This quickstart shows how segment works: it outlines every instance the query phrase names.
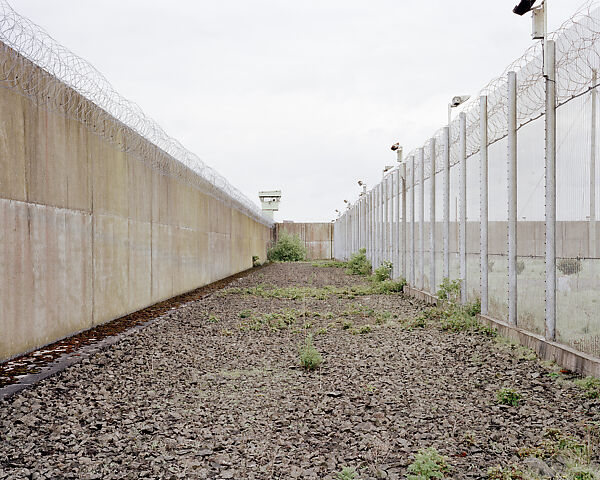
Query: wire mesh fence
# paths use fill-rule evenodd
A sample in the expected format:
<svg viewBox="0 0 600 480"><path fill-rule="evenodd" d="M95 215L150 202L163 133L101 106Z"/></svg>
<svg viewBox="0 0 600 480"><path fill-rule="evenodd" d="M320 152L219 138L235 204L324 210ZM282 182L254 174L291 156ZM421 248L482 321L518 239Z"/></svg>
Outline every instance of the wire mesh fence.
<svg viewBox="0 0 600 480"><path fill-rule="evenodd" d="M437 131L423 146L411 151L385 179L362 197L335 222L334 249L336 258L347 258L360 248L365 248L375 268L384 261L394 262L394 276L404 276L411 286L435 294L443 278L461 279L463 301L481 300L483 313L600 357L600 265L597 221L599 214L600 173L595 163L598 156L597 127L597 89L600 64L600 2L593 0L548 37L556 61L537 42L466 104L461 114L448 126ZM555 74L555 82L544 77L544 61ZM547 98L548 91L556 94L555 105ZM552 121L547 111L555 113L555 130ZM395 236L382 234L388 230L399 232ZM555 171L547 159L555 157ZM555 131L555 143L547 134ZM555 177L556 189L551 188Z"/></svg>
<svg viewBox="0 0 600 480"><path fill-rule="evenodd" d="M57 112L82 123L89 129L124 152L135 156L142 161L151 163L153 168L166 175L173 176L236 209L265 225L271 226L273 222L263 216L259 207L231 184L221 175L169 135L153 120L144 114L138 105L122 97L111 85L104 76L89 63L55 41L44 30L16 12L6 0L0 0L0 82L5 86L32 100L41 107ZM180 167L173 172L171 159L178 160ZM88 101L81 101L81 94Z"/></svg>

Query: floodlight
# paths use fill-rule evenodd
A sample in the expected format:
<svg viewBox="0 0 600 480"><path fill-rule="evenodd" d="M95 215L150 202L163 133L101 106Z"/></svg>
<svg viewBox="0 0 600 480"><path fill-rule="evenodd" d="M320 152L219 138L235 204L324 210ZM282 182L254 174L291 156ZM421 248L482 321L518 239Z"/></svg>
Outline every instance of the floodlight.
<svg viewBox="0 0 600 480"><path fill-rule="evenodd" d="M537 0L521 0L519 4L514 7L513 12L514 13L521 16L529 12L533 9L533 5L535 4Z"/></svg>

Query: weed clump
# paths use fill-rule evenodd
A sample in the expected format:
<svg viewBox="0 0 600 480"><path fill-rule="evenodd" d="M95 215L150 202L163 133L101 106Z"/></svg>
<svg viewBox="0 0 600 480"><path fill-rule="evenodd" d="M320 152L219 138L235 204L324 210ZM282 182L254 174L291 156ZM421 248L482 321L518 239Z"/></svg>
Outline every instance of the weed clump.
<svg viewBox="0 0 600 480"><path fill-rule="evenodd" d="M268 249L267 256L268 260L272 261L291 262L303 261L306 257L306 248L301 239L298 235L291 235L285 232L280 232L278 240L272 247Z"/></svg>
<svg viewBox="0 0 600 480"><path fill-rule="evenodd" d="M361 334L367 334L372 332L372 326L368 324L367 324L359 327L356 331L356 333Z"/></svg>
<svg viewBox="0 0 600 480"><path fill-rule="evenodd" d="M373 279L376 282L382 282L391 279L392 269L393 271L393 266L392 262L384 261L378 268L374 270Z"/></svg>
<svg viewBox="0 0 600 480"><path fill-rule="evenodd" d="M344 467L342 471L336 474L336 476L337 480L360 480L357 475L356 470L353 468L348 467Z"/></svg>
<svg viewBox="0 0 600 480"><path fill-rule="evenodd" d="M592 377L585 377L587 378L575 380L575 384L581 388L584 392L587 398L595 399L600 397L600 380L596 378Z"/></svg>
<svg viewBox="0 0 600 480"><path fill-rule="evenodd" d="M323 360L321 354L317 351L312 342L312 336L307 336L304 344L300 348L300 365L305 369L309 371L315 370L322 364Z"/></svg>
<svg viewBox="0 0 600 480"><path fill-rule="evenodd" d="M346 273L352 275L369 275L372 270L372 266L366 256L366 249L362 247L357 253L353 254L346 264Z"/></svg>
<svg viewBox="0 0 600 480"><path fill-rule="evenodd" d="M515 466L505 468L499 467L493 467L489 469L487 474L487 478L491 480L525 480L526 478L524 473Z"/></svg>
<svg viewBox="0 0 600 480"><path fill-rule="evenodd" d="M325 261L316 261L312 263L313 268L314 267L327 268L345 268L347 265L347 263L342 261L334 260L329 260Z"/></svg>
<svg viewBox="0 0 600 480"><path fill-rule="evenodd" d="M435 448L431 447L426 449L421 450L415 455L414 460L408 467L409 474L405 477L409 480L421 480L440 479L444 478L449 469L447 462L447 458L439 454L439 453Z"/></svg>
<svg viewBox="0 0 600 480"><path fill-rule="evenodd" d="M260 261L260 260L259 256L254 256L256 255L252 256L252 263L253 267L258 267L262 265Z"/></svg>
<svg viewBox="0 0 600 480"><path fill-rule="evenodd" d="M505 405L516 407L519 403L521 399L521 395L513 389L509 388L501 388L496 395L498 404Z"/></svg>

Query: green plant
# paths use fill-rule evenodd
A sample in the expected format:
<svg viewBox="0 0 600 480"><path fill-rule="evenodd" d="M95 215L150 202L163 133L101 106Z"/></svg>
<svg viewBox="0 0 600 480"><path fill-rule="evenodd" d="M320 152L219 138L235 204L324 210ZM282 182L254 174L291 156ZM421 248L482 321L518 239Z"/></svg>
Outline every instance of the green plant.
<svg viewBox="0 0 600 480"><path fill-rule="evenodd" d="M357 329L357 333L360 334L366 334L371 333L372 329L372 326L368 324L366 324L361 326Z"/></svg>
<svg viewBox="0 0 600 480"><path fill-rule="evenodd" d="M316 369L322 364L323 360L321 355L316 349L312 343L312 336L307 336L305 339L305 343L300 348L300 365L307 370L311 371Z"/></svg>
<svg viewBox="0 0 600 480"><path fill-rule="evenodd" d="M595 399L600 397L600 380L596 378L592 377L585 377L587 378L579 379L575 380L575 384L583 390L587 398Z"/></svg>
<svg viewBox="0 0 600 480"><path fill-rule="evenodd" d="M348 321L344 321L342 325L342 328L345 330L350 330L352 328L353 324L352 322Z"/></svg>
<svg viewBox="0 0 600 480"><path fill-rule="evenodd" d="M487 478L491 480L525 480L524 473L515 466L514 465L505 469L501 467L493 467L488 470L487 474Z"/></svg>
<svg viewBox="0 0 600 480"><path fill-rule="evenodd" d="M379 282L375 284L375 293L382 294L402 293L404 288L407 283L405 279L400 279L395 281L393 280L386 280Z"/></svg>
<svg viewBox="0 0 600 480"><path fill-rule="evenodd" d="M259 256L254 256L256 255L252 256L252 263L253 267L256 267L261 266L261 263L259 259Z"/></svg>
<svg viewBox="0 0 600 480"><path fill-rule="evenodd" d="M245 309L239 313L239 317L242 318L248 318L252 315L252 311L249 309Z"/></svg>
<svg viewBox="0 0 600 480"><path fill-rule="evenodd" d="M525 269L525 262L522 260L518 260L516 265L516 269L517 275L518 275L522 274Z"/></svg>
<svg viewBox="0 0 600 480"><path fill-rule="evenodd" d="M316 332L317 335L323 335L327 333L327 328L326 328L322 327L324 328L319 328Z"/></svg>
<svg viewBox="0 0 600 480"><path fill-rule="evenodd" d="M440 479L444 478L449 469L447 462L447 458L439 454L435 448L429 447L430 448L420 450L415 456L413 461L408 467L409 476L405 477L409 480L419 480Z"/></svg>
<svg viewBox="0 0 600 480"><path fill-rule="evenodd" d="M498 403L504 405L512 406L517 407L521 399L521 395L513 389L509 388L502 388L498 390L496 395Z"/></svg>
<svg viewBox="0 0 600 480"><path fill-rule="evenodd" d="M356 470L353 468L348 467L344 467L342 471L336 474L336 476L338 480L360 480L357 475Z"/></svg>
<svg viewBox="0 0 600 480"><path fill-rule="evenodd" d="M210 315L208 318L208 321L211 323L216 323L220 322L220 318L214 315Z"/></svg>
<svg viewBox="0 0 600 480"><path fill-rule="evenodd" d="M454 280L452 281L448 278L444 278L441 284L437 294L438 298L444 303L450 303L452 304L457 303L460 296L461 290L461 280Z"/></svg>
<svg viewBox="0 0 600 480"><path fill-rule="evenodd" d="M346 273L353 275L370 275L372 268L371 264L366 256L366 249L362 247L358 252L353 254L346 264L347 268Z"/></svg>
<svg viewBox="0 0 600 480"><path fill-rule="evenodd" d="M313 268L314 267L327 268L344 268L347 266L346 262L335 260L329 260L327 261L316 261L312 263Z"/></svg>
<svg viewBox="0 0 600 480"><path fill-rule="evenodd" d="M577 258L562 258L557 261L556 267L560 271L565 275L569 275L578 274L582 268L581 259Z"/></svg>
<svg viewBox="0 0 600 480"><path fill-rule="evenodd" d="M474 317L481 313L481 302L479 298L478 298L473 302L469 303L464 306L464 309L467 314L473 317Z"/></svg>
<svg viewBox="0 0 600 480"><path fill-rule="evenodd" d="M392 262L387 261L383 261L379 267L374 270L373 280L377 282L382 282L391 279L392 269L393 271L393 266Z"/></svg>
<svg viewBox="0 0 600 480"><path fill-rule="evenodd" d="M271 261L277 261L290 262L303 261L306 256L306 248L302 240L298 235L292 235L285 232L280 232L277 242L272 247L268 249L267 258Z"/></svg>

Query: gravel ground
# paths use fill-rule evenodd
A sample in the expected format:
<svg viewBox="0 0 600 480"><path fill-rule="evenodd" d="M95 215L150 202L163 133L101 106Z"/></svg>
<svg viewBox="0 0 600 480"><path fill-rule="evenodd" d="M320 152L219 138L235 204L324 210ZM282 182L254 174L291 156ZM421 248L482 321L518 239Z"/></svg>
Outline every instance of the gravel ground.
<svg viewBox="0 0 600 480"><path fill-rule="evenodd" d="M480 334L443 332L433 320L426 328L406 328L425 307L401 294L381 295L356 295L347 288L365 283L364 279L345 275L342 269L316 267L310 264L274 264L234 282L229 288L172 311L168 318L0 404L0 478L92 479L153 478L230 479L334 479L344 466L356 468L362 479L403 478L417 450L433 446L449 458L452 479L485 478L488 467L516 462L518 449L539 444L548 428L583 437L587 425L600 419L597 401L585 399L580 389L560 374L553 374L526 351ZM308 373L299 366L298 348L309 332L324 361L321 368ZM506 386L521 392L522 400L516 408L497 404L496 392Z"/></svg>

